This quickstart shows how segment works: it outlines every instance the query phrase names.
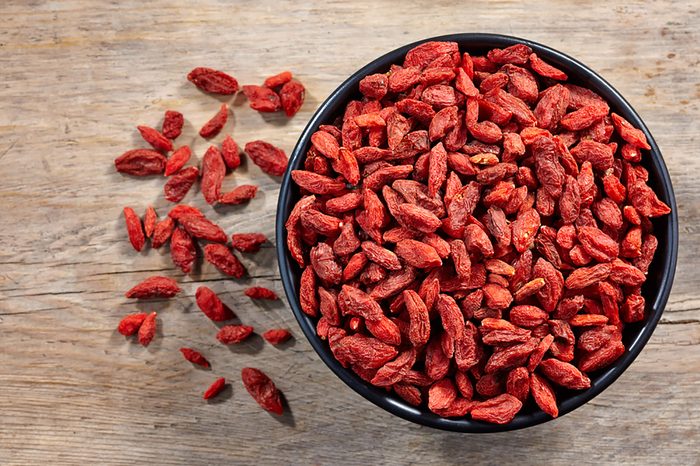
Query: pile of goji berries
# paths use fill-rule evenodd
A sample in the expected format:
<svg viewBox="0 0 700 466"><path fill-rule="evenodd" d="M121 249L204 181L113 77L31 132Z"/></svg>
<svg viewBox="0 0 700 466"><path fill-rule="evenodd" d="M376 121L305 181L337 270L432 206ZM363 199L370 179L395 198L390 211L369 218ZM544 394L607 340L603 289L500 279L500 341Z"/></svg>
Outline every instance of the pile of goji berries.
<svg viewBox="0 0 700 466"><path fill-rule="evenodd" d="M368 75L358 83L362 99L348 102L343 115L313 133L303 169L291 173L302 194L286 222L288 250L302 269L299 298L304 313L318 318L317 331L340 363L371 384L388 389L413 406L423 405L441 417L463 417L499 424L509 423L529 398L553 418L558 415L556 396L560 388L578 390L590 388L589 374L610 365L626 351L622 339L624 324L645 319L645 301L640 290L657 246L650 219L671 212L646 183L649 173L638 163L650 148L643 133L611 110L605 100L591 90L567 82L567 74L540 59L529 47L520 44L476 56L460 52L457 42L427 42L407 52L403 65L393 65L387 73Z"/></svg>
<svg viewBox="0 0 700 466"><path fill-rule="evenodd" d="M243 185L222 194L222 183L227 172L233 172L242 163L239 147L229 134L218 147L212 144L204 154L200 168L186 165L192 154L187 144L175 149L173 142L181 133L185 118L179 112L167 110L160 131L146 125L137 127L142 137L154 149L136 149L128 151L115 160L117 171L135 176L165 175L168 179L164 186L165 199L175 203L180 202L199 179L202 193L208 204L243 204L255 197L258 187L251 185ZM130 206L123 209L129 240L136 251L141 251L149 238L153 249L169 245L172 262L185 273L190 273L198 258L198 242L203 244L203 257L223 274L236 278L244 277L246 270L234 252L256 253L268 239L261 233L233 233L230 239L223 229L210 220L198 208L188 205L175 205L161 221L152 207L147 207L143 221ZM290 117L297 113L304 101L304 87L286 71L265 80L264 86L242 86L250 107L260 112L275 112L283 110ZM241 373L242 382L249 393L265 410L277 414L283 413L280 394L271 379L257 368L244 368ZM284 151L265 141L252 141L245 145L245 154L265 172L274 176L281 176L287 168L287 157ZM226 73L209 68L196 68L188 74L188 80L207 93L234 96L239 90L238 80ZM171 298L181 291L174 279L153 275L126 292L126 297L138 299ZM119 324L118 331L126 336L137 334L139 343L146 347L156 334L156 312L126 315ZM237 317L210 288L199 286L195 295L197 306L213 322L226 322ZM243 342L254 332L253 326L230 324L220 328L215 338L227 345ZM202 138L212 138L219 134L226 124L230 110L224 102L217 112L198 132ZM261 335L271 344L278 345L292 338L288 329L269 329ZM180 348L185 360L204 367L210 367L209 361L197 349ZM252 299L278 300L274 291L261 287L250 287L244 293ZM204 393L204 400L216 396L225 386L226 378L218 378Z"/></svg>

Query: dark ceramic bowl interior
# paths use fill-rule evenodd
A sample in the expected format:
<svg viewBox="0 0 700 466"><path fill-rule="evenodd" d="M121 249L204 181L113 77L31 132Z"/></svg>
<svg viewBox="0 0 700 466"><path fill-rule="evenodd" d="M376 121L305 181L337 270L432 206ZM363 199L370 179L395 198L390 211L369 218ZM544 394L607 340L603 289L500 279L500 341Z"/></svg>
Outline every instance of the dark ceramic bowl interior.
<svg viewBox="0 0 700 466"><path fill-rule="evenodd" d="M318 109L303 132L292 154L280 190L276 221L276 243L280 272L287 297L299 325L314 349L329 368L352 389L379 407L410 421L440 429L464 432L481 433L511 430L537 425L552 419L530 401L523 408L513 421L505 425L494 425L466 418L450 419L440 418L426 409L411 406L396 396L365 382L350 370L344 368L335 360L326 343L318 338L315 331L315 322L300 310L298 290L301 271L287 251L284 224L294 204L299 198L299 191L291 180L290 171L302 167L305 155L310 146L310 137L321 124L328 124L341 114L347 101L359 97L358 84L365 75L387 71L392 63L401 63L408 50L423 42L433 40L458 42L461 50L480 55L493 48L502 48L518 43L527 44L543 59L566 72L571 83L578 84L594 90L608 101L612 110L623 116L634 126L643 130L651 146L650 155L645 155L642 164L650 173L649 183L661 199L673 209L671 215L654 220L654 231L660 242L643 291L647 308L647 320L626 326L623 339L628 351L612 365L591 375L592 387L584 391L558 392L560 417L581 406L596 396L616 380L632 363L649 339L660 318L670 293L676 265L678 242L678 224L675 200L670 178L658 147L643 121L629 104L616 90L596 73L578 61L553 49L531 41L503 35L465 33L435 37L403 46L371 62L352 75L332 93Z"/></svg>

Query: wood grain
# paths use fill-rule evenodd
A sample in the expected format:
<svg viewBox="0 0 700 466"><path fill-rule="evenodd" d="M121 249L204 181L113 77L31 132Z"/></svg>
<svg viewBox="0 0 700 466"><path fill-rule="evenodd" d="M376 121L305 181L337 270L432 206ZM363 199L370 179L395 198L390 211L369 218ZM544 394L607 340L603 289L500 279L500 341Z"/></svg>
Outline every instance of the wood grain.
<svg viewBox="0 0 700 466"><path fill-rule="evenodd" d="M699 464L700 437L700 197L698 144L700 135L700 5L691 1L505 1L478 2L428 1L199 1L107 2L68 0L62 2L6 0L0 13L0 153L2 222L0 233L0 464L223 464L505 464ZM244 83L259 83L269 74L291 68L308 87L307 102L296 118L262 117L236 101L234 137L240 142L265 138L289 151L317 105L348 75L378 55L413 40L446 33L473 31L506 33L542 42L580 59L607 78L642 115L662 149L678 197L681 237L679 264L674 289L662 321L643 353L619 381L583 408L548 424L518 432L478 436L439 432L407 423L369 404L333 376L305 341L285 304L252 304L240 291L253 282L282 292L271 246L245 260L252 278L245 281L228 281L207 265L191 276L182 276L160 250L135 254L124 235L121 208L129 204L141 212L151 203L164 216L170 204L162 198L162 179L137 180L114 173L113 157L139 144L136 124L157 125L165 109L176 108L187 116L186 132L177 143L190 143L200 157L207 145L195 132L217 109L218 102L187 83L184 75L196 65L230 70ZM214 340L215 327L193 305L193 292L201 282L221 293L243 320L261 328L289 326L298 339L280 350L257 340L229 351ZM262 192L249 206L210 213L229 232L261 231L272 238L278 182L248 164L225 184L259 183ZM257 365L274 378L287 397L292 412L279 420L258 409L238 381L241 367ZM183 282L184 293L173 301L135 305L121 297L124 290L154 272L170 275ZM126 341L114 331L121 315L139 309L160 311L160 334L147 350ZM193 369L178 353L179 346L200 347L214 364L211 371ZM233 381L224 397L207 404L200 398L204 388L219 375ZM185 201L204 207L200 193L190 193Z"/></svg>

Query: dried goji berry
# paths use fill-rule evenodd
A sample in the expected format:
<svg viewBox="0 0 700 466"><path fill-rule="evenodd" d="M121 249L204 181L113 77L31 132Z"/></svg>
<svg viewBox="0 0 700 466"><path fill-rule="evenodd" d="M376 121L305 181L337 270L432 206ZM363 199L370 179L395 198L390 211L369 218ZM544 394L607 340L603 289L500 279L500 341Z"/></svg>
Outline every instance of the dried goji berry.
<svg viewBox="0 0 700 466"><path fill-rule="evenodd" d="M228 118L228 106L225 104L221 104L219 111L208 121L203 125L199 132L199 135L204 138L211 138L215 136L222 130L226 123Z"/></svg>
<svg viewBox="0 0 700 466"><path fill-rule="evenodd" d="M286 329L270 329L262 334L263 338L270 343L274 345L278 345L283 343L289 340L292 336L290 332Z"/></svg>
<svg viewBox="0 0 700 466"><path fill-rule="evenodd" d="M135 176L145 176L161 174L165 171L166 159L162 154L153 150L145 149L134 149L124 153L115 160L115 166L118 172L129 174Z"/></svg>
<svg viewBox="0 0 700 466"><path fill-rule="evenodd" d="M240 343L246 340L253 333L254 329L252 326L240 325L228 325L221 327L217 333L216 338L222 343L227 345Z"/></svg>
<svg viewBox="0 0 700 466"><path fill-rule="evenodd" d="M287 167L288 160L284 151L267 142L258 140L250 142L245 145L245 152L257 166L258 166L266 173L273 176L279 176L283 175Z"/></svg>
<svg viewBox="0 0 700 466"><path fill-rule="evenodd" d="M235 317L234 313L225 305L211 289L205 286L199 286L195 295L197 305L203 313L213 321L218 322L229 320Z"/></svg>
<svg viewBox="0 0 700 466"><path fill-rule="evenodd" d="M237 80L224 72L204 67L196 67L188 74L187 79L194 84L200 89L206 92L225 95L235 94L239 90L239 86Z"/></svg>
<svg viewBox="0 0 700 466"><path fill-rule="evenodd" d="M172 153L168 159L165 165L165 176L169 176L179 171L187 162L191 156L191 152L190 147L186 145L179 148Z"/></svg>
<svg viewBox="0 0 700 466"><path fill-rule="evenodd" d="M210 363L200 352L190 348L182 347L180 350L186 360L193 363L206 368L210 367Z"/></svg>
<svg viewBox="0 0 700 466"><path fill-rule="evenodd" d="M141 251L145 243L145 236L141 220L131 207L125 207L123 211L126 224L126 229L130 242L136 251Z"/></svg>
<svg viewBox="0 0 700 466"><path fill-rule="evenodd" d="M221 377L214 381L203 394L203 399L207 400L212 398L218 395L225 388L226 382L225 378Z"/></svg>
<svg viewBox="0 0 700 466"><path fill-rule="evenodd" d="M153 339L155 335L157 322L156 323L157 312L150 312L143 321L138 330L138 340L141 345L145 347L148 346Z"/></svg>
<svg viewBox="0 0 700 466"><path fill-rule="evenodd" d="M118 327L118 332L125 336L130 336L136 334L144 321L149 314L144 313L128 314L119 322Z"/></svg>
<svg viewBox="0 0 700 466"><path fill-rule="evenodd" d="M199 171L197 167L188 167L179 171L168 180L164 186L165 198L172 202L179 202L183 199L199 177Z"/></svg>
<svg viewBox="0 0 700 466"><path fill-rule="evenodd" d="M221 194L217 203L231 205L240 205L254 198L257 193L258 187L253 185L241 185L226 193Z"/></svg>
<svg viewBox="0 0 700 466"><path fill-rule="evenodd" d="M275 300L279 299L275 292L267 288L255 286L256 287L251 287L247 288L244 292L245 295L253 299Z"/></svg>
<svg viewBox="0 0 700 466"><path fill-rule="evenodd" d="M242 89L249 102L250 108L260 112L275 112L281 109L281 105L280 96L272 90L264 86L250 85L244 85Z"/></svg>
<svg viewBox="0 0 700 466"><path fill-rule="evenodd" d="M241 372L242 381L246 389L253 398L261 407L267 411L278 415L282 415L283 409L280 393L272 380L268 376L258 369L252 368L243 368Z"/></svg>
<svg viewBox="0 0 700 466"><path fill-rule="evenodd" d="M170 240L170 252L173 263L181 269L185 274L190 273L197 257L196 248L191 236L183 229L179 227L173 230Z"/></svg>
<svg viewBox="0 0 700 466"><path fill-rule="evenodd" d="M240 261L225 244L207 244L204 248L204 256L207 262L211 263L213 265L221 272L235 278L242 278L246 271L243 265Z"/></svg>
<svg viewBox="0 0 700 466"><path fill-rule="evenodd" d="M164 120L162 124L162 134L166 137L170 139L175 139L180 136L184 122L184 118L182 113L175 111L171 110L167 110L165 113Z"/></svg>
<svg viewBox="0 0 700 466"><path fill-rule="evenodd" d="M128 298L144 299L165 298L171 298L181 291L181 289L173 279L161 276L153 276L144 280L130 289L124 294Z"/></svg>
<svg viewBox="0 0 700 466"><path fill-rule="evenodd" d="M239 167L241 163L240 154L239 148L237 144L229 134L224 139L221 144L221 155L224 162L226 166L229 170L234 170Z"/></svg>

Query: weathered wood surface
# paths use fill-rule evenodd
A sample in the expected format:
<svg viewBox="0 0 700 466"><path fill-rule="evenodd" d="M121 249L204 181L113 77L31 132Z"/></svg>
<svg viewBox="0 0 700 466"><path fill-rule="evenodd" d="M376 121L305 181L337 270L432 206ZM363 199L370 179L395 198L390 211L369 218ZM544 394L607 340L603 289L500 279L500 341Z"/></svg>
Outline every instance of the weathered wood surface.
<svg viewBox="0 0 700 466"><path fill-rule="evenodd" d="M374 464L571 464L698 464L700 442L700 197L698 144L700 136L700 5L690 1L525 2L381 1L118 2L5 0L0 11L0 321L0 464L131 464L221 464L225 463ZM306 105L295 119L264 118L239 103L235 108L235 137L241 143L261 137L290 150L314 109L345 77L376 56L410 41L438 34L470 31L501 32L543 42L577 57L604 75L635 106L657 138L671 173L678 200L681 240L678 272L669 305L647 348L618 382L586 406L554 422L524 431L480 436L440 432L410 424L374 407L341 383L310 350L286 305L253 305L240 292L249 283L268 285L282 293L272 246L245 261L253 277L243 283L224 279L208 265L190 277L174 270L168 256L155 250L136 255L124 235L121 208L128 204L140 211L152 203L163 216L169 207L162 195L162 179L134 180L114 173L112 158L140 143L134 125L158 123L164 109L177 108L187 116L186 133L178 142L194 141L194 150L200 157L207 145L195 138L196 129L216 111L218 100L203 95L183 79L193 66L212 66L231 71L244 83L258 83L267 75L287 68L295 71L308 88ZM244 320L258 327L289 326L298 340L280 350L258 340L228 351L214 340L215 327L200 315L192 301L196 285L203 282L221 294ZM248 206L211 213L228 232L261 231L272 238L278 183L249 164L225 182L230 186L254 181L263 193ZM239 382L239 370L248 364L265 369L285 392L292 412L278 420L255 406ZM158 271L183 281L184 294L170 302L133 305L121 293L139 280ZM124 340L114 329L121 315L139 309L160 311L161 331L148 350ZM196 370L183 361L177 349L185 344L204 349L214 365L213 371ZM200 400L203 389L220 374L233 382L226 395L209 404ZM191 193L186 200L204 206L200 193Z"/></svg>

